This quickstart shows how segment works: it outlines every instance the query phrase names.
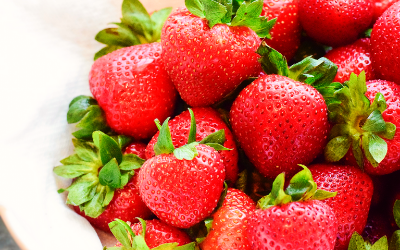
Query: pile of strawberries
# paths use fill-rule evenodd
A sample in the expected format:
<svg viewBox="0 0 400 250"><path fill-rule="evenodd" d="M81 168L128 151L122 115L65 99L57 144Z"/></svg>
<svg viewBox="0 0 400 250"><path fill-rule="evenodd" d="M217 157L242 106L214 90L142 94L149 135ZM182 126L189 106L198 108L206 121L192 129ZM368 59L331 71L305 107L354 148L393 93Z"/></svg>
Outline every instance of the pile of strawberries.
<svg viewBox="0 0 400 250"><path fill-rule="evenodd" d="M72 179L72 185L58 192L68 191L67 202L95 227L114 234L120 243L110 249L184 249L221 250L249 249L372 250L400 250L400 187L398 183L400 176L400 96L400 0L185 0L185 6L173 11L168 8L149 14L138 0L123 0L121 22L98 33L96 40L107 45L96 56L88 79L93 97L79 96L72 100L67 117L68 123L77 123L73 141L76 153L60 161L63 165L53 168L56 175Z"/></svg>

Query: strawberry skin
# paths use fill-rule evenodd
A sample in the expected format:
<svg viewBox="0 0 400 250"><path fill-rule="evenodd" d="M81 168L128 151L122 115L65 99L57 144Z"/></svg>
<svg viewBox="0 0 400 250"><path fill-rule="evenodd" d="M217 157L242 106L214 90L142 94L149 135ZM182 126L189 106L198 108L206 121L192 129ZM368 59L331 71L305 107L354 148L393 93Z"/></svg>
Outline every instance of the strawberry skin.
<svg viewBox="0 0 400 250"><path fill-rule="evenodd" d="M343 166L324 164L310 165L310 170L314 180L317 184L318 188L332 192L337 192L336 196L322 201L332 208L336 215L338 228L335 250L343 250L347 249L351 237L354 232L362 233L367 221L371 201L373 193L373 184L370 177L357 168L349 166Z"/></svg>
<svg viewBox="0 0 400 250"><path fill-rule="evenodd" d="M232 184L236 183L238 172L238 153L234 138L230 130L221 118L218 112L211 108L192 108L196 119L196 141L200 141L207 136L219 130L224 129L225 131L225 136L226 140L223 146L233 150L219 151L222 160L226 171L226 179ZM171 133L173 143L176 149L177 148L185 145L188 140L191 122L189 111L185 111L173 119L168 123ZM146 151L146 160L154 156L154 146L158 140L159 131L153 137L147 146Z"/></svg>
<svg viewBox="0 0 400 250"><path fill-rule="evenodd" d="M341 47L335 48L328 52L325 56L327 58L338 66L338 71L334 80L336 82L344 83L350 79L350 75L352 72L358 75L364 70L366 74L366 81L375 79L370 57L370 39L368 38L358 40L352 44Z"/></svg>
<svg viewBox="0 0 400 250"><path fill-rule="evenodd" d="M165 61L165 67L175 86L184 101L191 106L195 107L202 106L209 106L219 101L233 90L244 80L251 76L257 75L260 71L260 66L257 60L260 56L255 53L261 42L256 33L248 27L231 27L224 24L217 24L210 30L207 20L193 15L185 8L178 8L167 20L162 30L161 41L163 50L162 55Z"/></svg>
<svg viewBox="0 0 400 250"><path fill-rule="evenodd" d="M225 169L218 152L206 145L201 144L196 146L198 154L193 160L179 160L172 154L162 154L154 157L146 161L143 165L139 174L139 187L140 195L145 203L156 216L161 220L170 225L181 228L188 228L198 223L210 215L217 204L221 193L223 189L223 182L225 178Z"/></svg>
<svg viewBox="0 0 400 250"><path fill-rule="evenodd" d="M264 0L263 10L261 16L267 16L268 20L275 18L277 18L277 21L273 27L270 32L272 39L266 39L267 44L278 51L285 56L289 62L293 57L300 44L301 32L301 28L298 13L298 2L295 0Z"/></svg>
<svg viewBox="0 0 400 250"><path fill-rule="evenodd" d="M76 212L87 219L93 226L102 230L106 232L111 232L108 224L116 219L120 219L124 221L136 222L138 217L146 219L151 217L152 213L147 207L142 200L139 194L138 183L138 176L136 173L128 183L123 189L116 189L114 196L112 200L109 204L106 209L101 215L96 218L87 217L83 211L82 213L77 205L73 207Z"/></svg>
<svg viewBox="0 0 400 250"><path fill-rule="evenodd" d="M89 78L90 89L94 97L105 113L108 125L118 133L130 136L136 139L141 139L150 138L158 130L153 120L157 118L162 121L172 114L174 109L177 95L176 91L164 68L163 60L161 58L161 47L160 43L152 43L123 48L106 55L96 60L92 67Z"/></svg>
<svg viewBox="0 0 400 250"><path fill-rule="evenodd" d="M274 206L265 210L257 209L250 220L248 232L253 250L297 249L328 250L334 249L337 229L337 224L335 215L331 208L323 202L316 200L311 200L304 202L296 202L290 203L280 206Z"/></svg>
<svg viewBox="0 0 400 250"><path fill-rule="evenodd" d="M374 11L374 15L373 20L376 21L388 8L396 2L399 0L375 0Z"/></svg>
<svg viewBox="0 0 400 250"><path fill-rule="evenodd" d="M400 68L400 28L400 2L397 2L384 12L384 13L377 21L374 26L371 35L371 56L372 64L377 75L381 79L392 81L400 85L400 76L397 70L393 70Z"/></svg>
<svg viewBox="0 0 400 250"><path fill-rule="evenodd" d="M146 159L145 150L147 145L141 142L136 141L131 143L125 148L124 153L125 154L134 154L138 156L143 159Z"/></svg>
<svg viewBox="0 0 400 250"><path fill-rule="evenodd" d="M191 241L190 237L184 232L174 227L170 226L166 224L161 221L153 219L155 220L149 220L145 221L146 223L145 242L146 240L147 245L150 249L154 248L166 243L172 243L176 242L180 246L190 243ZM142 234L142 223L138 222L131 225L132 231L137 235ZM122 246L122 244L118 242L116 246Z"/></svg>
<svg viewBox="0 0 400 250"><path fill-rule="evenodd" d="M229 188L222 206L213 216L213 223L210 231L206 238L201 244L201 250L233 250L237 249L246 250L251 250L251 248L247 233L248 221L254 212L256 208L254 201L248 196L240 190Z"/></svg>
<svg viewBox="0 0 400 250"><path fill-rule="evenodd" d="M387 122L391 122L398 128L400 128L400 108L399 104L400 100L400 86L392 82L381 80L375 80L373 81L367 81L367 90L366 95L371 102L372 103L375 97L378 92L382 93L386 101L387 108L382 114L383 119ZM400 132L396 130L395 137L391 140L383 138L388 146L388 151L386 157L379 164L376 168L371 165L368 160L364 160L364 168L367 173L373 175L383 175L391 173L396 171L400 169ZM346 163L351 165L358 166L354 158L351 149L348 153L345 159Z"/></svg>
<svg viewBox="0 0 400 250"><path fill-rule="evenodd" d="M372 0L327 0L323 1L317 0L299 0L299 9L300 21L303 28L310 37L323 44L335 47L345 45L354 42L360 33L364 31L371 24L374 10Z"/></svg>
<svg viewBox="0 0 400 250"><path fill-rule="evenodd" d="M233 104L230 113L230 118L233 131L241 146L251 161L264 176L274 178L283 171L289 176L301 168L296 164L307 164L314 160L323 149L326 144L329 127L326 104L320 93L314 88L310 86L283 76L275 75L266 75L257 79L243 90Z"/></svg>

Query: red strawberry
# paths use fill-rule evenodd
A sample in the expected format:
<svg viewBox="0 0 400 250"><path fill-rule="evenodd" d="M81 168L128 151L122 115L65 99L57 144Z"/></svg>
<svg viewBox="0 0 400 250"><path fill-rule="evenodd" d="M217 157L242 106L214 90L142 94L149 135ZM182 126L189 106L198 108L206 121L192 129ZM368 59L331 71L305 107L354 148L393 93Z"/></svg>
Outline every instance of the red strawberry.
<svg viewBox="0 0 400 250"><path fill-rule="evenodd" d="M222 145L225 147L233 150L228 151L219 151L220 155L225 167L226 174L226 178L232 185L236 182L238 171L238 153L234 138L228 127L221 118L218 112L210 108L194 108L193 110L196 120L196 141L200 141L210 134L222 129L225 131L226 142ZM185 111L170 121L168 125L170 129L173 143L176 148L185 145L188 140L191 121L190 115L188 111ZM156 143L159 135L159 131L151 140L147 146L146 151L146 160L154 156L154 146Z"/></svg>
<svg viewBox="0 0 400 250"><path fill-rule="evenodd" d="M277 18L277 22L271 30L270 32L272 37L270 40L266 40L267 44L281 53L286 57L288 61L293 57L300 44L301 32L301 28L298 13L298 2L295 0L264 0L263 11L261 15L269 17L267 19Z"/></svg>
<svg viewBox="0 0 400 250"><path fill-rule="evenodd" d="M88 217L90 216L85 215L85 212L80 210L79 206L74 206L75 213L76 212L87 219L93 226L107 232L110 232L109 224L117 218L125 221L138 222L137 217L148 219L152 216L152 212L150 211L142 200L139 194L138 183L138 176L136 173L133 177L123 189L117 189L114 194L113 198L102 214L96 218Z"/></svg>
<svg viewBox="0 0 400 250"><path fill-rule="evenodd" d="M396 2L399 0L374 0L375 3L374 8L374 15L373 20L376 21L388 8Z"/></svg>
<svg viewBox="0 0 400 250"><path fill-rule="evenodd" d="M161 58L161 43L153 43L123 48L106 55L96 60L92 67L89 78L90 90L100 106L104 110L109 126L118 133L131 136L137 139L149 138L155 133L157 129L153 121L157 118L163 120L173 113L174 108L177 95L173 85L167 73L164 69L164 64Z"/></svg>
<svg viewBox="0 0 400 250"><path fill-rule="evenodd" d="M243 90L233 104L230 112L232 129L245 152L251 161L263 175L272 178L283 172L290 175L299 170L298 163L311 163L323 149L326 144L329 127L326 104L321 94L314 88L310 86L283 76L275 75L267 75L259 78Z"/></svg>
<svg viewBox="0 0 400 250"><path fill-rule="evenodd" d="M350 74L353 72L358 75L361 71L365 71L367 80L371 80L375 79L375 78L370 58L370 38L365 38L356 41L355 43L334 49L328 52L325 56L327 58L338 66L338 71L334 81L342 83L350 79Z"/></svg>
<svg viewBox="0 0 400 250"><path fill-rule="evenodd" d="M253 200L240 190L229 188L226 196L221 208L213 215L213 220L211 229L204 241L200 245L202 250L232 250L236 249L247 250L251 250L251 248L247 233L247 227L248 221L255 209L255 204Z"/></svg>
<svg viewBox="0 0 400 250"><path fill-rule="evenodd" d="M141 142L136 141L131 143L127 146L126 147L124 151L124 154L134 154L138 156L143 159L146 159L145 150L147 145Z"/></svg>
<svg viewBox="0 0 400 250"><path fill-rule="evenodd" d="M314 179L317 184L318 188L332 192L337 192L336 196L323 201L333 209L336 215L338 228L335 250L343 250L347 248L353 233L357 232L361 234L366 224L373 192L373 183L369 176L357 168L348 166L343 166L323 164L311 165L310 170Z"/></svg>
<svg viewBox="0 0 400 250"><path fill-rule="evenodd" d="M187 2L187 8L180 8L168 18L162 30L161 39L166 69L182 98L185 102L194 107L211 105L219 101L231 92L244 80L251 76L257 75L260 71L260 67L257 61L259 57L255 52L260 44L260 37L266 37L274 22L268 22L261 17L262 1L255 2L252 6L253 12L245 9L252 3L244 2L238 8L234 8L231 1L225 1L215 6L215 1L206 0L204 1L197 1L198 5ZM219 8L218 13L214 12L214 8ZM250 28L257 29L257 33ZM256 4L260 8L254 8Z"/></svg>
<svg viewBox="0 0 400 250"><path fill-rule="evenodd" d="M335 195L335 194L318 190L308 169L304 166L304 170L294 176L291 180L289 185L285 191L283 190L285 177L283 172L276 178L273 184L271 194L261 199L258 203L258 208L250 220L248 232L253 250L276 249L302 249L325 250L333 250L337 231L337 224L335 214L331 208L321 200Z"/></svg>
<svg viewBox="0 0 400 250"><path fill-rule="evenodd" d="M371 35L371 56L372 64L377 75L381 79L392 81L400 85L400 76L397 71L392 69L399 69L400 67L400 27L400 2L396 2L388 9L383 14L374 25Z"/></svg>
<svg viewBox="0 0 400 250"><path fill-rule="evenodd" d="M191 240L188 235L184 232L174 227L168 225L158 220L146 220L146 228L145 239L147 246L151 249L159 246L166 243L172 243L176 242L180 246L187 244L191 242ZM137 235L142 234L142 224L139 222L131 225L132 231ZM122 245L119 241L116 245L117 247Z"/></svg>
<svg viewBox="0 0 400 250"><path fill-rule="evenodd" d="M372 0L327 0L323 1L317 0L299 0L299 13L301 25L310 37L323 44L331 46L342 46L354 42L360 33L364 31L371 24L374 10Z"/></svg>

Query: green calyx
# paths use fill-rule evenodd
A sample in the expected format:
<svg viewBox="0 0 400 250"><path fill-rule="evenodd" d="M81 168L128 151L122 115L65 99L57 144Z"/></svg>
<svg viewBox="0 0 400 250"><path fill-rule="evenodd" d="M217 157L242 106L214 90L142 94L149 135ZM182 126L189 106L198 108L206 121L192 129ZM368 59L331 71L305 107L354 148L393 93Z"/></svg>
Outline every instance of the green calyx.
<svg viewBox="0 0 400 250"><path fill-rule="evenodd" d="M382 138L392 140L396 131L396 125L384 121L382 114L387 108L385 99L381 93L377 93L372 105L365 94L367 90L365 73L363 70L358 77L352 72L349 81L345 83L343 88L334 93L334 97L340 102L329 103L328 108L330 121L335 124L330 133L329 140L324 152L326 160L332 162L338 161L344 157L350 148L359 166L363 169L364 163L364 155L375 168L385 158L388 148L387 143Z"/></svg>
<svg viewBox="0 0 400 250"><path fill-rule="evenodd" d="M124 0L122 6L122 18L120 23L112 23L118 26L115 28L108 28L101 31L96 35L95 39L99 42L108 45L106 47L97 52L94 59L96 60L100 57L120 48L127 47L140 44L151 43L160 41L161 30L168 16L169 16L173 8L167 8L154 12L150 15L143 6L139 0Z"/></svg>
<svg viewBox="0 0 400 250"><path fill-rule="evenodd" d="M142 233L138 235L135 235L130 226L125 222L121 220L117 219L109 224L110 229L113 234L116 238L123 246L121 247L104 247L103 250L150 250L150 249L145 241L146 226L146 222L142 219L138 218L142 226ZM182 246L178 246L178 243L166 243L151 249L154 250L194 250L198 248L194 242Z"/></svg>
<svg viewBox="0 0 400 250"><path fill-rule="evenodd" d="M331 192L323 190L317 189L317 184L313 180L311 172L307 167L303 165L298 165L304 168L303 170L296 174L290 181L290 183L284 191L285 173L281 173L281 174L277 176L273 183L271 193L258 201L257 207L261 209L267 209L273 206L278 206L286 204L292 202L298 202L310 200L322 200L330 198L336 196L337 192Z"/></svg>
<svg viewBox="0 0 400 250"><path fill-rule="evenodd" d="M96 218L102 213L113 198L115 189L124 187L129 181L134 174L136 169L139 169L145 161L134 154L127 154L123 155L121 151L122 143L126 142L124 137L119 139L118 135L115 139L99 131L93 132L93 142L73 139L73 143L75 147L75 153L61 161L63 165L55 167L52 171L59 176L70 179L74 179L71 185L66 189L60 189L59 194L68 190L67 204L78 206L89 217Z"/></svg>
<svg viewBox="0 0 400 250"><path fill-rule="evenodd" d="M232 150L227 148L222 145L225 141L225 130L220 130L215 132L209 135L199 142L196 142L196 124L194 115L192 110L189 109L191 120L191 125L187 144L175 149L174 144L173 146L171 135L168 124L169 118L166 119L162 125L160 123L158 119L154 120L160 132L156 143L154 149L155 155L165 154L169 154L173 153L177 159L181 160L185 159L190 160L194 159L198 154L196 146L200 144L204 144L213 148L218 151L223 150Z"/></svg>
<svg viewBox="0 0 400 250"><path fill-rule="evenodd" d="M389 249L387 237L385 236L384 236L377 241L372 245L369 241L364 241L363 237L359 234L356 232L354 232L351 238L348 248L348 250L387 250Z"/></svg>
<svg viewBox="0 0 400 250"><path fill-rule="evenodd" d="M265 17L260 16L263 8L263 0L249 0L245 1L241 0L185 0L185 4L188 10L194 15L208 20L209 27L211 28L217 24L226 24L230 26L245 26L250 28L257 33L258 36L262 38L271 38L269 33L276 21L276 19L269 20Z"/></svg>
<svg viewBox="0 0 400 250"><path fill-rule="evenodd" d="M280 53L268 45L263 41L257 51L257 53L261 56L259 60L265 73L268 74L275 74L285 76L297 81L302 82L311 86L318 90L324 98L327 105L331 103L339 102L334 95L335 92L343 87L339 82L332 82L336 75L338 68L336 65L326 58L314 59L310 56L295 64L290 67L288 66L286 58Z"/></svg>

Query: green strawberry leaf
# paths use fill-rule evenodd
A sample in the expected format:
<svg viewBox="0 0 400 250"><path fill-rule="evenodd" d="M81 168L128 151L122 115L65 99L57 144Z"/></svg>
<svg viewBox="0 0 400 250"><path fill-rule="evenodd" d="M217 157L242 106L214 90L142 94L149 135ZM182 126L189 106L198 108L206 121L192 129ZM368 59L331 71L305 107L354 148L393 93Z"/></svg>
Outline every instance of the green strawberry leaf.
<svg viewBox="0 0 400 250"><path fill-rule="evenodd" d="M316 190L314 194L311 198L314 200L323 200L334 197L337 195L337 192L331 192L319 189L317 190Z"/></svg>
<svg viewBox="0 0 400 250"><path fill-rule="evenodd" d="M369 132L376 133L384 132L386 129L386 123L383 118L381 112L378 110L374 110L369 116L366 120L364 124L361 128L365 131Z"/></svg>
<svg viewBox="0 0 400 250"><path fill-rule="evenodd" d="M169 118L167 118L164 122L162 126L161 127L157 118L155 122L160 132L156 143L154 147L154 151L156 155L173 153L175 149L173 144L172 142L171 135L168 124Z"/></svg>
<svg viewBox="0 0 400 250"><path fill-rule="evenodd" d="M193 160L198 154L198 150L197 152L196 146L200 144L197 142L192 142L192 143L181 146L181 147L174 150L173 153L178 160L182 160L184 159L189 160Z"/></svg>
<svg viewBox="0 0 400 250"><path fill-rule="evenodd" d="M196 243L194 242L192 242L185 245L181 246L177 246L173 249L176 250L193 250L197 249L196 247Z"/></svg>
<svg viewBox="0 0 400 250"><path fill-rule="evenodd" d="M351 238L348 248L348 250L367 250L366 246L365 248L365 243L363 238L356 232L354 232Z"/></svg>
<svg viewBox="0 0 400 250"><path fill-rule="evenodd" d="M95 195L97 187L98 181L98 177L93 174L86 174L78 179L69 186L66 190L69 192L67 198L67 203L76 206L80 205L92 199Z"/></svg>
<svg viewBox="0 0 400 250"><path fill-rule="evenodd" d="M119 49L124 48L120 46L116 46L110 45L112 46L107 46L100 50L101 51L96 52L94 58L93 57L94 61L95 61L101 57L114 51Z"/></svg>
<svg viewBox="0 0 400 250"><path fill-rule="evenodd" d="M80 140L74 139L72 139L73 144L75 148L75 151L78 157L87 162L98 162L98 150L93 143L88 142Z"/></svg>
<svg viewBox="0 0 400 250"><path fill-rule="evenodd" d="M379 92L378 92L375 97L373 103L371 105L371 109L375 111L376 110L380 111L380 113L384 112L386 110L387 106L386 101L383 95Z"/></svg>
<svg viewBox="0 0 400 250"><path fill-rule="evenodd" d="M285 177L285 173L280 173L276 178L273 183L272 189L270 194L260 199L257 204L257 207L264 210L276 205L284 204L288 203L292 201L292 197L284 192L283 188L284 188Z"/></svg>
<svg viewBox="0 0 400 250"><path fill-rule="evenodd" d="M67 122L70 124L79 122L89 111L88 108L92 105L97 105L97 101L91 97L82 95L77 97L76 97L71 101L67 115Z"/></svg>
<svg viewBox="0 0 400 250"><path fill-rule="evenodd" d="M132 248L131 236L132 237L136 236L135 235L130 227L125 222L118 219L115 220L108 224L111 231L114 236L122 245L128 249Z"/></svg>
<svg viewBox="0 0 400 250"><path fill-rule="evenodd" d="M93 168L89 166L85 165L65 165L61 166L58 166L53 169L54 173L58 175L59 176L66 178L71 178L69 179L75 178L88 173L91 172L92 172Z"/></svg>
<svg viewBox="0 0 400 250"><path fill-rule="evenodd" d="M212 0L202 0L203 5L204 9L204 15L206 19L207 19L209 23L209 27L211 28L217 24L222 22L222 20L228 12L227 7L216 1Z"/></svg>
<svg viewBox="0 0 400 250"><path fill-rule="evenodd" d="M325 159L330 162L334 162L338 161L344 157L348 151L351 145L351 141L349 137L347 136L337 136L329 141L324 151Z"/></svg>
<svg viewBox="0 0 400 250"><path fill-rule="evenodd" d="M394 204L393 211L394 218L396 223L399 228L400 228L400 200L396 200Z"/></svg>
<svg viewBox="0 0 400 250"><path fill-rule="evenodd" d="M205 143L205 145L209 146L215 149L217 151L226 150L230 151L228 150L233 150L228 148L227 148L220 144L216 143Z"/></svg>
<svg viewBox="0 0 400 250"><path fill-rule="evenodd" d="M387 153L388 149L387 143L381 138L379 136L372 134L367 138L369 139L369 143L368 150L376 162L379 163L384 159Z"/></svg>
<svg viewBox="0 0 400 250"><path fill-rule="evenodd" d="M153 12L150 18L152 18L151 19L153 23L153 41L157 41L160 40L161 35L161 31L164 24L167 19L171 13L172 12L172 8L170 7L157 11Z"/></svg>
<svg viewBox="0 0 400 250"><path fill-rule="evenodd" d="M386 236L384 236L379 239L379 240L374 243L370 249L371 250L388 250L388 241Z"/></svg>
<svg viewBox="0 0 400 250"><path fill-rule="evenodd" d="M102 204L102 207L106 207L111 201L114 196L115 189L111 188L108 186L106 186L106 192L104 200Z"/></svg>
<svg viewBox="0 0 400 250"><path fill-rule="evenodd" d="M352 142L352 151L358 165L363 171L364 168L364 155L362 151L361 145L361 141L359 136L355 136L355 137Z"/></svg>
<svg viewBox="0 0 400 250"><path fill-rule="evenodd" d="M167 243L163 244L157 247L151 249L154 250L174 250L176 246L177 248L178 244L179 243Z"/></svg>
<svg viewBox="0 0 400 250"><path fill-rule="evenodd" d="M129 171L130 170L134 170L138 169L144 164L145 160L141 158L134 154L124 154L123 157L122 162L119 166L121 170Z"/></svg>
<svg viewBox="0 0 400 250"><path fill-rule="evenodd" d="M370 38L371 37L372 29L371 27L370 29L368 29L364 32L364 36L367 38Z"/></svg>
<svg viewBox="0 0 400 250"><path fill-rule="evenodd" d="M104 186L108 186L111 188L120 188L121 186L121 175L120 168L119 170L117 159L113 158L100 170L99 175L99 180L100 184Z"/></svg>
<svg viewBox="0 0 400 250"><path fill-rule="evenodd" d="M313 181L311 172L308 168L303 165L299 165L304 169L292 177L288 186L285 191L285 193L291 196L293 201L299 201L303 199L303 197L306 201L309 197L307 197L307 193L309 193L314 194L317 189L317 184Z"/></svg>
<svg viewBox="0 0 400 250"><path fill-rule="evenodd" d="M118 144L121 150L127 146L132 140L132 138L122 135L118 135L114 136L111 136L111 138L115 140Z"/></svg>
<svg viewBox="0 0 400 250"><path fill-rule="evenodd" d="M100 188L100 191L96 192L94 196L91 200L84 204L84 210L86 215L93 218L97 218L99 216L103 213L105 209L103 206L104 201L105 197L105 193L106 191L104 186Z"/></svg>
<svg viewBox="0 0 400 250"><path fill-rule="evenodd" d="M235 184L235 187L239 190L243 192L246 192L248 180L248 170L246 169L239 173L238 178Z"/></svg>
<svg viewBox="0 0 400 250"><path fill-rule="evenodd" d="M122 4L122 14L123 18L121 19L122 23L128 24L133 31L151 41L152 36L151 19L149 14L142 4L137 0L124 0Z"/></svg>
<svg viewBox="0 0 400 250"><path fill-rule="evenodd" d="M373 156L372 156L370 151L369 148L371 133L364 133L362 139L362 146L364 154L368 161L375 167L377 167L379 163L375 160Z"/></svg>
<svg viewBox="0 0 400 250"><path fill-rule="evenodd" d="M126 47L140 44L140 40L137 38L129 27L129 26L122 23L113 23L119 27L115 28L108 28L101 31L96 35L95 40L99 42L107 45L112 46Z"/></svg>
<svg viewBox="0 0 400 250"><path fill-rule="evenodd" d="M216 211L220 208L221 208L225 200L226 194L227 196L228 186L226 182L224 182L224 188L223 192L222 192L216 207L215 207L214 211ZM208 230L208 233L210 229L207 227L211 225L207 225L207 221L206 223L206 226Z"/></svg>
<svg viewBox="0 0 400 250"><path fill-rule="evenodd" d="M386 130L384 132L380 133L378 133L378 135L384 138L389 140L393 140L396 130L396 126L393 123L387 122L386 123Z"/></svg>
<svg viewBox="0 0 400 250"><path fill-rule="evenodd" d="M196 141L196 123L193 111L189 108L188 110L190 114L191 121L191 125L189 133L188 141L187 144L188 144L192 143Z"/></svg>
<svg viewBox="0 0 400 250"><path fill-rule="evenodd" d="M94 143L99 150L101 159L103 165L107 164L110 160L114 158L117 160L118 164L121 164L122 160L122 154L121 149L118 143L111 137L107 135L100 131L95 131L93 134L93 139Z"/></svg>
<svg viewBox="0 0 400 250"><path fill-rule="evenodd" d="M205 18L204 9L204 7L201 0L185 0L185 5L190 12L196 16L203 18Z"/></svg>
<svg viewBox="0 0 400 250"><path fill-rule="evenodd" d="M224 144L226 140L225 135L225 130L223 129L221 129L209 135L202 139L199 143L202 144L213 143L220 144Z"/></svg>
<svg viewBox="0 0 400 250"><path fill-rule="evenodd" d="M399 250L400 248L400 230L398 230L394 232L392 236L390 241L389 250Z"/></svg>
<svg viewBox="0 0 400 250"><path fill-rule="evenodd" d="M262 68L267 75L271 74L275 74L284 76L288 77L289 75L289 68L285 57L280 53L271 47L267 45L267 44L264 40L258 49L257 52L261 57L260 56L259 61L261 64Z"/></svg>

